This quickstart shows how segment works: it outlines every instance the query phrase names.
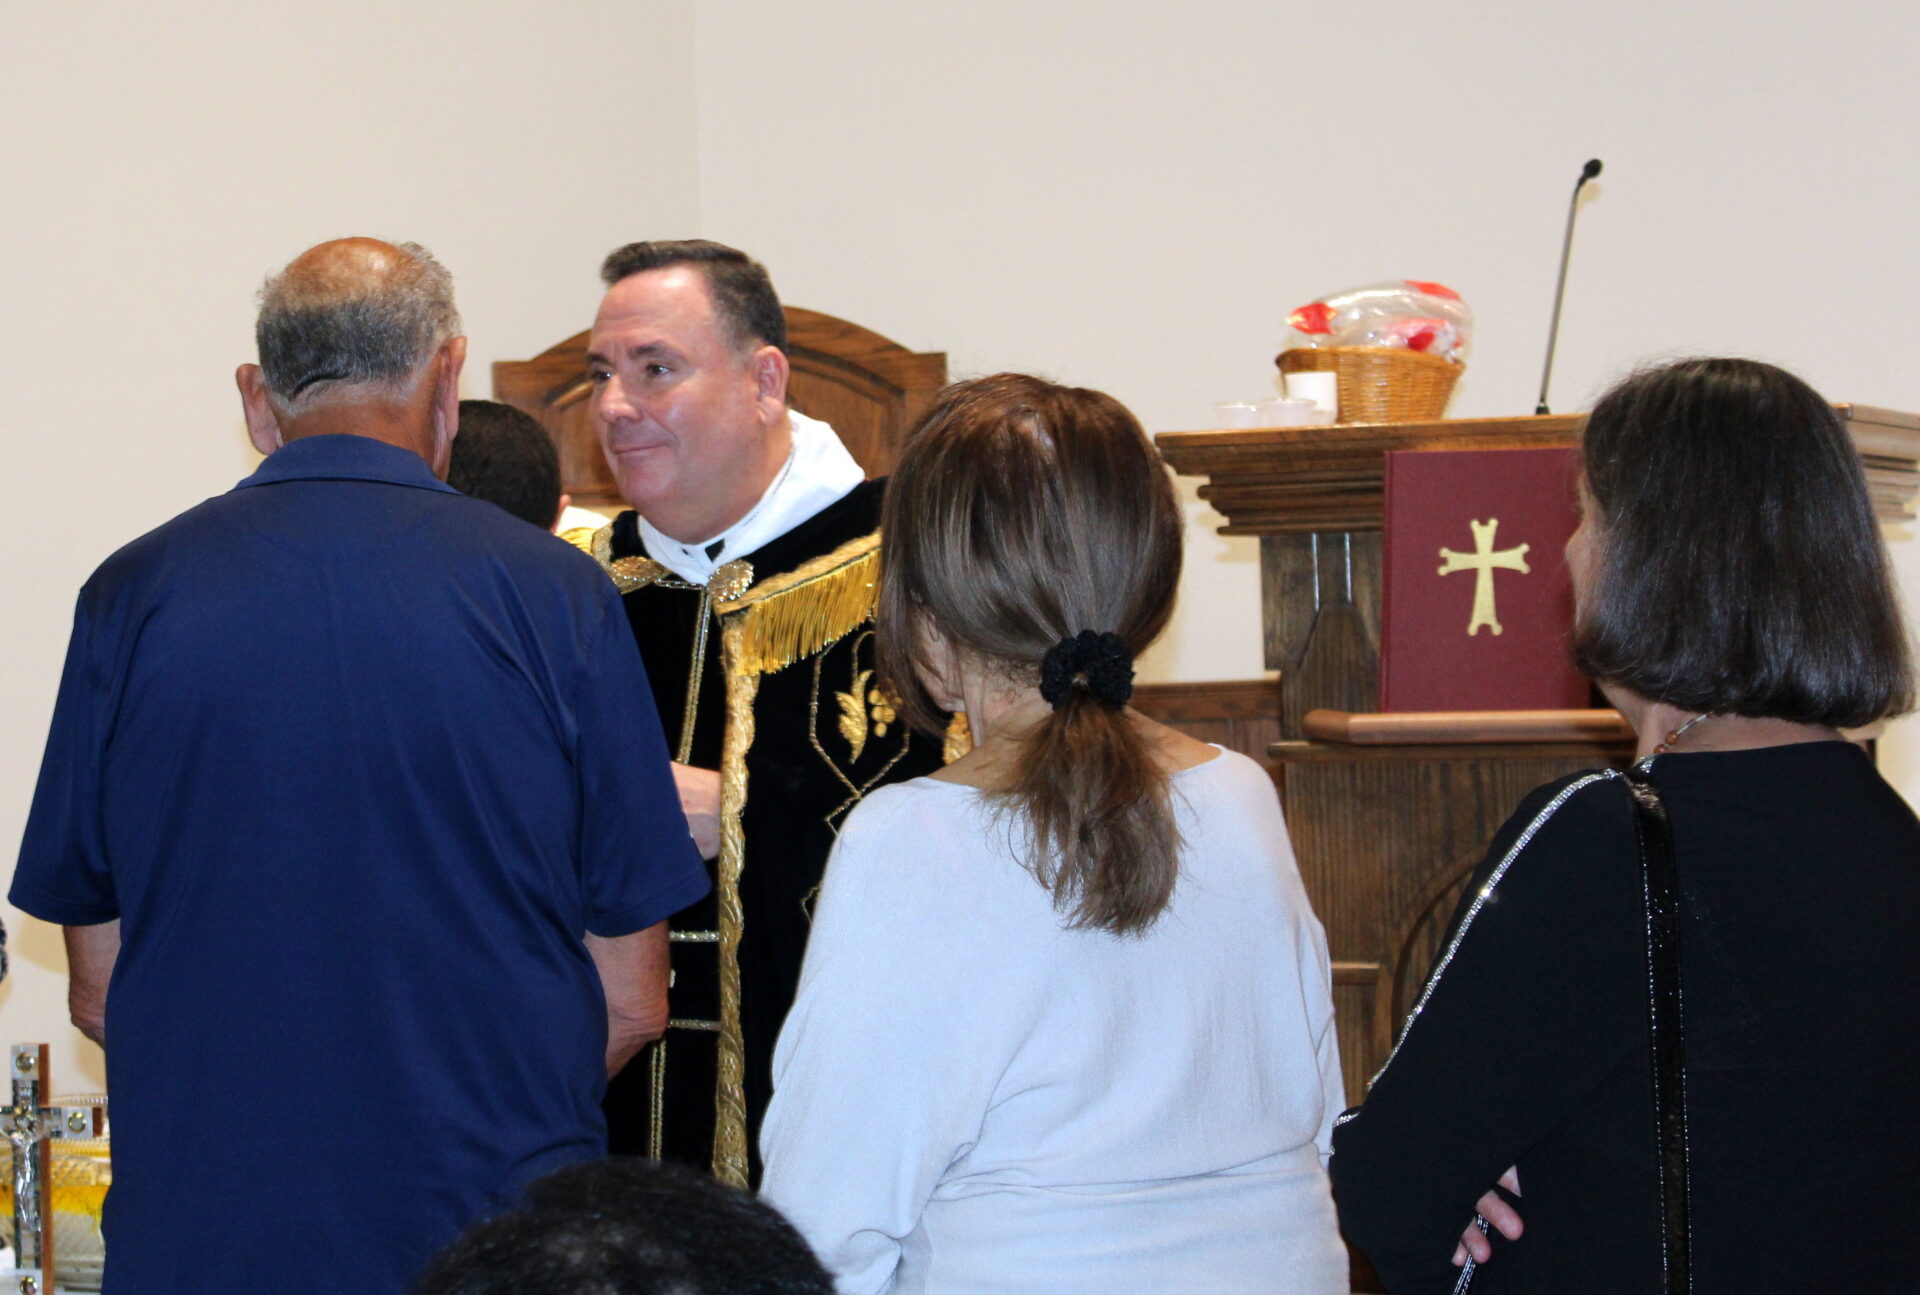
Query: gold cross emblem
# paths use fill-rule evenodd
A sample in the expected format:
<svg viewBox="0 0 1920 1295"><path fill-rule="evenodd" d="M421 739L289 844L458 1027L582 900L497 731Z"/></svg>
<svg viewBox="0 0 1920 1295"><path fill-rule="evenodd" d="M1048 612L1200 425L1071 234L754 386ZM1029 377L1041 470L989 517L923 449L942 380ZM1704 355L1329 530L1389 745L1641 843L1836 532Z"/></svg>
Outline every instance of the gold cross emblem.
<svg viewBox="0 0 1920 1295"><path fill-rule="evenodd" d="M1437 571L1442 576L1468 569L1476 571L1475 595L1467 631L1469 636L1475 635L1482 626L1488 627L1495 636L1504 631L1496 616L1494 574L1496 568L1528 573L1530 569L1524 559L1531 545L1523 543L1509 549L1496 551L1494 545L1498 518L1483 522L1470 520L1469 525L1474 537L1475 551L1467 555L1444 547L1438 550L1443 560Z"/></svg>

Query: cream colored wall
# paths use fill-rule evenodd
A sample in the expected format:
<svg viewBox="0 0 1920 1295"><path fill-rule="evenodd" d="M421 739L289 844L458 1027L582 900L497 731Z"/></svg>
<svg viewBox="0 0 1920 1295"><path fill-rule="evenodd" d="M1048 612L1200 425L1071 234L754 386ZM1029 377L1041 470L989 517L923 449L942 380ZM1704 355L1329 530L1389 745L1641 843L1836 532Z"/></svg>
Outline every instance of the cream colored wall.
<svg viewBox="0 0 1920 1295"><path fill-rule="evenodd" d="M11 856L25 820L78 585L113 548L251 471L231 373L251 353L252 295L265 273L315 241L355 232L418 240L453 270L472 343L466 392L485 396L493 359L526 357L591 321L599 256L644 229L690 229L696 218L692 32L678 5L659 2L504 4L238 4L208 0L38 5L0 3L0 419L3 645L0 649L0 846ZM64 964L57 931L6 908L15 972L0 990L0 1043L44 1039L55 1043L60 1086L99 1088L100 1055L64 1023ZM633 33L645 33L645 67Z"/></svg>
<svg viewBox="0 0 1920 1295"><path fill-rule="evenodd" d="M703 231L763 256L789 300L856 319L917 349L946 348L956 374L1022 368L1115 392L1155 431L1208 425L1213 402L1266 392L1288 309L1326 292L1389 277L1436 278L1461 290L1479 315L1475 350L1451 408L1456 416L1532 413L1568 196L1587 157L1606 162L1581 219L1553 391L1560 412L1581 408L1612 378L1644 359L1685 352L1745 353L1788 364L1833 398L1919 411L1920 219L1920 117L1911 108L1920 12L1904 0L1839 4L1484 1L1475 5L1102 0L987 0L940 6L883 0L803 6L711 0L701 6L698 79ZM1176 625L1142 672L1156 679L1247 678L1260 670L1256 544L1214 535L1219 518L1189 495L1189 558ZM1920 741L1911 722L1885 741L1883 762L1910 799L1920 799ZM1895 546L1909 605L1920 604L1920 545Z"/></svg>
<svg viewBox="0 0 1920 1295"><path fill-rule="evenodd" d="M1680 351L1744 352L1787 361L1833 397L1920 410L1914 366L1920 125L1907 102L1920 23L1909 4L1409 3L1346 5L1209 0L1178 8L1134 0L613 3L245 5L214 0L37 6L0 0L0 387L5 690L0 690L0 843L20 837L77 585L112 548L249 471L229 374L248 355L252 291L266 271L317 239L358 231L422 240L454 269L473 342L468 394L485 394L490 360L527 356L588 320L596 258L626 238L706 233L762 255L789 300L859 320L917 348L948 349L957 374L1017 367L1114 390L1156 430L1204 425L1214 402L1265 390L1287 309L1322 292L1398 274L1442 279L1468 294L1482 325L1455 414L1530 411L1567 192L1588 155L1608 164L1583 220L1555 391L1570 410L1635 360ZM1255 546L1221 539L1196 501L1179 623L1146 669L1153 678L1247 677L1260 670ZM11 911L16 976L0 990L0 1041L52 1038L61 1086L99 1086L99 1057L65 1027L58 934ZM1905 726L1885 743L1885 761L1910 798L1920 798L1920 740ZM1920 553L1912 539L1895 546L1909 600L1920 600Z"/></svg>

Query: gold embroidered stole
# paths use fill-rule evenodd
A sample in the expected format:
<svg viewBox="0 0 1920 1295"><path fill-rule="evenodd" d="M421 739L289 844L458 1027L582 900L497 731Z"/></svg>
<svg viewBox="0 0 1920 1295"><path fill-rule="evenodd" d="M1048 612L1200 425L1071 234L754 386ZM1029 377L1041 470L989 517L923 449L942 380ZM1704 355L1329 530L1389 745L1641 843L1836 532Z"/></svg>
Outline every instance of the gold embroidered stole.
<svg viewBox="0 0 1920 1295"><path fill-rule="evenodd" d="M712 608L721 628L726 714L722 748L721 846L716 871L719 995L713 1172L723 1181L745 1188L749 1177L739 951L746 923L739 888L745 861L743 815L749 795L747 757L755 738L754 706L762 677L822 653L872 620L877 603L880 533L876 531L755 586L715 580ZM566 537L596 557L623 594L666 579L666 569L646 557L612 558L610 527ZM945 757L950 761L971 746L964 715L957 715L947 735ZM654 1099L657 1107L664 1075L656 1073Z"/></svg>
<svg viewBox="0 0 1920 1295"><path fill-rule="evenodd" d="M720 933L719 961L720 1015L713 1171L724 1181L744 1188L749 1182L739 952L745 922L739 893L746 844L741 818L748 798L746 757L754 738L753 706L762 677L824 650L872 619L877 598L879 532L850 542L788 573L770 578L737 599L716 605L722 628L722 657L726 674L727 726L723 742L721 843L716 888Z"/></svg>

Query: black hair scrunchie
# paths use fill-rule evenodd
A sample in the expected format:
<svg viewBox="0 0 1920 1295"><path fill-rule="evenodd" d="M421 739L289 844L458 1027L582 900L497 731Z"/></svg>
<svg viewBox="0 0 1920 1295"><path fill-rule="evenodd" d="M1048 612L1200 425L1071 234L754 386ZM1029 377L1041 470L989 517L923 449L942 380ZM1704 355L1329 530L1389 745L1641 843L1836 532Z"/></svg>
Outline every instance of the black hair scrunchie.
<svg viewBox="0 0 1920 1295"><path fill-rule="evenodd" d="M1102 702L1117 708L1125 705L1132 695L1134 674L1131 654L1123 640L1116 634L1085 630L1061 640L1042 661L1040 692L1056 711L1061 709L1071 694L1076 678L1084 676L1089 691Z"/></svg>

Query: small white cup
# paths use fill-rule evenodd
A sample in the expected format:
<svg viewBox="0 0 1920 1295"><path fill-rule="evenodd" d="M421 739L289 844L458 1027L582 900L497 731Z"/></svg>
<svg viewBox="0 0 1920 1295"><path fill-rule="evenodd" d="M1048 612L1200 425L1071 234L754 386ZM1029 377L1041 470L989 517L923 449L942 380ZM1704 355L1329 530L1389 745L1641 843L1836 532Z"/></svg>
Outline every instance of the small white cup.
<svg viewBox="0 0 1920 1295"><path fill-rule="evenodd" d="M1242 429L1260 426L1258 407L1252 402L1220 402L1215 405L1218 427L1229 429Z"/></svg>
<svg viewBox="0 0 1920 1295"><path fill-rule="evenodd" d="M1296 371L1285 374L1285 388L1289 399L1309 400L1334 417L1338 415L1338 377L1333 371Z"/></svg>
<svg viewBox="0 0 1920 1295"><path fill-rule="evenodd" d="M1315 421L1319 409L1312 401L1299 399L1270 399L1258 403L1256 407L1260 420L1257 425L1263 427L1284 427L1305 425Z"/></svg>

